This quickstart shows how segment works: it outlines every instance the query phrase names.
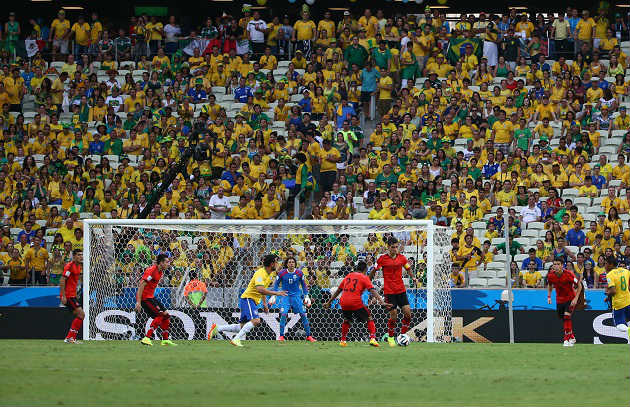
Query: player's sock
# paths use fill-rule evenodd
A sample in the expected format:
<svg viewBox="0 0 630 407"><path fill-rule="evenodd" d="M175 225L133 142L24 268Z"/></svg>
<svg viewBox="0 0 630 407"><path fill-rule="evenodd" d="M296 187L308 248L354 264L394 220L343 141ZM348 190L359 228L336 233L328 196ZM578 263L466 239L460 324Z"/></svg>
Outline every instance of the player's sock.
<svg viewBox="0 0 630 407"><path fill-rule="evenodd" d="M568 340L572 331L572 326L571 317L568 315L564 315L563 318L563 325L565 337L565 340Z"/></svg>
<svg viewBox="0 0 630 407"><path fill-rule="evenodd" d="M248 332L252 330L254 327L253 323L250 321L243 326L234 338L235 339L242 340Z"/></svg>
<svg viewBox="0 0 630 407"><path fill-rule="evenodd" d="M161 325L162 320L162 316L159 316L155 317L150 325L150 327L145 336L151 339L153 339L154 330L159 326Z"/></svg>
<svg viewBox="0 0 630 407"><path fill-rule="evenodd" d="M366 325L370 335L370 339L375 338L375 335L376 331L375 324L373 320L368 320Z"/></svg>
<svg viewBox="0 0 630 407"><path fill-rule="evenodd" d="M287 314L283 313L282 313L280 317L280 336L284 336L285 329L286 327L287 318Z"/></svg>
<svg viewBox="0 0 630 407"><path fill-rule="evenodd" d="M170 338L169 337L170 317L164 317L162 320L161 324L162 334L162 338L163 340L167 340Z"/></svg>
<svg viewBox="0 0 630 407"><path fill-rule="evenodd" d="M82 325L83 321L84 320L77 317L72 322L66 338L75 339L76 339L78 332Z"/></svg>
<svg viewBox="0 0 630 407"><path fill-rule="evenodd" d="M241 325L239 324L228 324L230 325L226 325L218 326L217 328L219 332L234 332L236 333L240 331L241 327Z"/></svg>
<svg viewBox="0 0 630 407"><path fill-rule="evenodd" d="M624 324L618 324L620 325L616 325L616 328L621 331L626 332L628 331L628 326Z"/></svg>
<svg viewBox="0 0 630 407"><path fill-rule="evenodd" d="M411 321L409 318L405 317L402 320L402 322L401 333L404 334L409 330Z"/></svg>
<svg viewBox="0 0 630 407"><path fill-rule="evenodd" d="M311 336L311 333L310 324L307 317L306 313L302 313L301 316L303 326L307 337Z"/></svg>
<svg viewBox="0 0 630 407"><path fill-rule="evenodd" d="M342 341L346 341L347 335L350 328L350 323L347 321L343 321L342 326L342 332L341 339Z"/></svg>
<svg viewBox="0 0 630 407"><path fill-rule="evenodd" d="M387 323L388 329L388 334L391 338L392 337L395 335L395 330L397 323L397 321L391 318L389 318Z"/></svg>

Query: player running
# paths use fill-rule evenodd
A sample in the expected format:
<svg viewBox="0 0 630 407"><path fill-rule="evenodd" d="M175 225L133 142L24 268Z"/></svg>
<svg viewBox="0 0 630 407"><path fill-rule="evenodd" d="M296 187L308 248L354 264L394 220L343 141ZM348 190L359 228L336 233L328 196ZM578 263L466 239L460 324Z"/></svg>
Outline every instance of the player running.
<svg viewBox="0 0 630 407"><path fill-rule="evenodd" d="M388 336L387 341L391 347L396 347L395 332L397 326L398 312L397 308L401 309L403 313L403 317L401 330L401 334L405 334L409 330L411 322L411 311L408 300L405 286L402 275L402 271L403 267L417 286L418 280L412 273L411 268L405 256L399 253L399 241L394 237L390 237L388 241L388 253L382 255L378 258L376 266L370 273L370 280L372 280L377 270L382 269L384 282L384 290L385 300L394 307L389 310L388 329Z"/></svg>
<svg viewBox="0 0 630 407"><path fill-rule="evenodd" d="M628 327L630 324L630 289L628 285L630 282L630 270L621 267L617 267L617 260L612 256L607 257L605 266L608 285L606 292L612 305L613 311L613 318L617 329L624 332L628 333L630 340L630 334Z"/></svg>
<svg viewBox="0 0 630 407"><path fill-rule="evenodd" d="M241 312L240 323L220 326L213 323L208 334L208 340L212 339L216 331L222 332L234 332L238 333L229 341L233 345L239 347L244 346L241 342L245 335L256 326L260 325L261 321L258 312L258 306L263 300L264 312L268 312L267 301L265 296L270 296L274 295L283 297L287 295L286 291L274 291L266 289L272 283L272 274L277 268L277 256L273 254L269 254L264 257L263 262L263 266L256 271L252 277L246 289L241 296L239 301L239 305Z"/></svg>
<svg viewBox="0 0 630 407"><path fill-rule="evenodd" d="M68 332L64 342L76 344L81 343L76 340L78 332L82 325L85 314L77 298L77 287L79 278L82 272L82 265L83 259L82 250L76 248L72 253L72 260L64 266L62 277L60 281L60 295L61 301L75 317Z"/></svg>
<svg viewBox="0 0 630 407"><path fill-rule="evenodd" d="M554 286L556 290L556 300L558 316L563 319L564 333L564 339L563 346L568 347L573 346L576 341L573 331L572 320L572 316L581 295L583 288L582 284L578 284L579 280L575 276L573 272L564 268L561 261L555 260L548 274L548 303L551 304L551 293Z"/></svg>
<svg viewBox="0 0 630 407"><path fill-rule="evenodd" d="M156 259L156 263L145 270L139 283L137 292L135 309L139 312L143 309L153 320L145 336L141 341L142 345L152 346L151 339L155 330L160 327L162 331L162 337L161 346L178 346L169 339L170 315L159 301L154 298L154 293L164 273L170 266L170 260L166 254L159 254Z"/></svg>
<svg viewBox="0 0 630 407"><path fill-rule="evenodd" d="M363 302L362 297L363 292L367 290L380 304L389 308L393 306L385 302L374 288L370 279L365 273L368 265L363 261L359 261L356 267L356 271L348 274L341 283L332 296L324 305L325 308L329 308L334 300L341 294L339 302L344 318L342 325L342 332L340 346L347 347L347 334L354 319L365 322L370 335L369 345L376 347L380 347L375 338L376 328L370 312Z"/></svg>
<svg viewBox="0 0 630 407"><path fill-rule="evenodd" d="M297 263L294 257L288 257L284 263L284 268L278 273L278 277L273 287L273 291L277 291L280 285L289 294L281 299L280 335L278 341L285 341L284 335L288 314L291 310L300 314L303 326L306 333L306 340L310 342L317 342L312 336L309 323L304 305L310 306L310 299L308 295L308 289L304 280L304 276L301 270L296 268Z"/></svg>

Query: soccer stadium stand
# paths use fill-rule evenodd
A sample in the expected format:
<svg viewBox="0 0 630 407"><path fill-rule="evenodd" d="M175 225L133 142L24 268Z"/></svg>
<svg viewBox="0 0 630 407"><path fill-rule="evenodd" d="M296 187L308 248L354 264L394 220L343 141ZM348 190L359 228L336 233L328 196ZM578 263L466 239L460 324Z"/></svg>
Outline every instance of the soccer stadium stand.
<svg viewBox="0 0 630 407"><path fill-rule="evenodd" d="M82 218L135 218L191 141L198 146L192 160L150 211L149 218L186 218L429 219L452 228L453 287L505 287L505 262L509 262L514 287L544 287L549 263L558 259L583 276L590 289L606 286L603 254L614 255L624 264L630 264L630 125L627 69L630 47L625 17L605 9L593 13L569 8L566 13L529 15L512 9L502 14L464 14L449 21L440 9L427 7L424 14L387 16L381 10L355 15L347 11L336 22L326 10L316 22L307 6L298 19L265 16L245 5L240 15L208 18L198 27L180 27L177 15L166 20L144 15L132 18L131 27L105 28L96 14L70 20L63 11L22 28L12 13L3 28L0 80L0 216L2 223L0 283L16 285L55 285L72 249L82 246ZM375 255L386 249L381 235L362 240L333 236L329 239L290 243L286 250L336 283L347 256ZM193 243L183 235L166 243L139 235L130 242L136 249L144 238L155 254L177 248L183 263L193 265ZM201 275L210 282L227 262L238 236L213 236L211 247L221 258ZM504 228L510 229L510 253L505 253ZM330 286L326 277L308 280Z"/></svg>

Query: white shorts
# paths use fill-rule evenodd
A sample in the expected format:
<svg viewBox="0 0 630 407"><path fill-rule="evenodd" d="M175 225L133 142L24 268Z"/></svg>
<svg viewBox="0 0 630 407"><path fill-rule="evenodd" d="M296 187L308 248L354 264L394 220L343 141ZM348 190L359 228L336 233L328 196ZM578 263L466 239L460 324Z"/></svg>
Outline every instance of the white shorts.
<svg viewBox="0 0 630 407"><path fill-rule="evenodd" d="M498 61L498 51L497 44L493 42L489 41L484 41L483 52L483 56L487 58L489 67L497 65Z"/></svg>
<svg viewBox="0 0 630 407"><path fill-rule="evenodd" d="M60 53L65 54L69 53L68 52L68 48L69 40L55 39L53 41L53 47L58 48Z"/></svg>

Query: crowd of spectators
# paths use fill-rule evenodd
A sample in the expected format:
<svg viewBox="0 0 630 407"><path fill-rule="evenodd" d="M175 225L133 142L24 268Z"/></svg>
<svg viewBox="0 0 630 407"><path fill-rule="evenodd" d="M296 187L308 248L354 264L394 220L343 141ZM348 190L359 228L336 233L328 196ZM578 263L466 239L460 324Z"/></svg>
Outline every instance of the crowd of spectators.
<svg viewBox="0 0 630 407"><path fill-rule="evenodd" d="M96 13L70 20L62 10L49 22L30 21L30 27L21 27L12 12L2 31L5 47L0 78L0 218L3 222L0 260L10 284L57 284L62 263L82 244L81 218L134 218L145 208L154 190L188 147L192 129L205 128L199 143L209 148L194 157L150 211L148 218L270 219L292 214L293 198L303 200L300 210L313 219L426 219L452 228L453 286L499 286L509 261L514 286L544 287L547 262L560 259L596 289L607 284L601 256L611 255L630 265L630 168L626 163L630 148L627 69L626 20L604 8L593 17L573 8L551 15L518 13L514 8L500 14L463 15L449 22L441 10L428 8L420 15L387 15L383 10L348 12L334 20L331 11L302 8L297 19L275 14L270 19L245 5L241 15L208 17L197 27L180 27L177 15L163 20L145 15L133 17L126 28L103 24ZM311 277L327 288L331 262L344 262L358 253L373 256L383 251L382 236L372 236L358 248L339 235L316 243L315 257L303 240L289 242L308 269L322 269ZM199 259L216 259L216 250L232 249L234 242L217 237L200 252ZM206 282L222 284L218 276L229 260L199 274ZM140 237L128 250L162 250L159 242ZM35 41L39 49L28 57L16 58L21 41ZM424 235L403 238L403 245L424 244ZM501 240L506 227L511 239L509 254ZM171 239L180 256L187 257L179 240Z"/></svg>

